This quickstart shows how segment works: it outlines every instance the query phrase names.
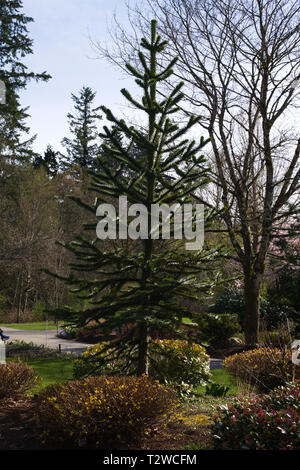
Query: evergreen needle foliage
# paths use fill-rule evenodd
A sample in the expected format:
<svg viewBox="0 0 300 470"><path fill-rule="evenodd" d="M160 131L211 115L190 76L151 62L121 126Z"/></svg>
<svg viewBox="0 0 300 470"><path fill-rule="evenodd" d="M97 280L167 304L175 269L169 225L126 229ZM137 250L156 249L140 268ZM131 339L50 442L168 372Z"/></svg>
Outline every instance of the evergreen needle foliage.
<svg viewBox="0 0 300 470"><path fill-rule="evenodd" d="M162 241L150 238L139 240L140 252L131 252L122 248L103 251L103 241L98 239L91 242L87 238L79 237L65 247L75 255L76 261L71 265L72 273L69 278L63 278L80 297L89 301L85 309L78 311L66 307L55 311L56 316L66 319L78 326L86 325L91 321L99 321L107 334L117 328L120 334L118 340L108 346L107 355L102 354L103 361L110 361L110 350L124 356L124 371L128 370L143 374L148 374L148 344L152 330L162 329L177 333L183 318L190 313L179 304L182 299L198 299L199 293L210 290L211 284L200 275L220 255L220 249L185 252L183 243L179 241L175 248L161 249ZM138 52L143 74L129 64L127 66L144 94L139 102L126 89L121 92L133 106L143 111L147 118L146 125L143 129L128 125L124 120L118 120L110 110L102 106L107 119L112 123L111 129L104 127L106 159L99 159L100 171L90 171L92 182L90 189L96 192L102 200L114 200L122 195L127 197L129 203L141 203L146 206L150 218L151 204L192 203L194 192L207 183L209 170L206 165L204 155L198 155L208 141L202 138L199 143L187 139L185 135L201 118L193 116L180 128L171 117L178 109L178 103L183 97L181 82L165 99L159 100L158 86L171 75L176 58L166 67L159 66L158 57L167 45L156 32L156 21L151 22L151 40L143 38L141 42L142 49L147 52ZM95 214L98 200L92 208L77 200L89 211ZM96 223L84 228L95 231ZM205 213L206 220L211 219L212 213ZM76 277L75 273L82 273L82 278ZM133 149L138 149L138 159ZM107 154L114 163L108 161Z"/></svg>
<svg viewBox="0 0 300 470"><path fill-rule="evenodd" d="M6 91L6 100L5 104L0 104L0 154L2 158L1 167L3 166L3 159L23 161L32 157L33 153L31 149L31 145L35 138L35 135L23 143L22 136L30 131L25 122L28 115L28 108L22 108L20 104L19 91L25 89L28 83L33 80L40 81L49 81L50 75L45 72L41 73L35 73L29 70L27 66L23 63L25 57L33 53L33 40L29 37L27 25L34 20L26 15L22 12L23 4L22 0L0 0L0 79L5 83Z"/></svg>
<svg viewBox="0 0 300 470"><path fill-rule="evenodd" d="M67 152L68 165L77 165L81 170L87 168L92 168L95 162L96 157L99 153L98 134L97 123L102 118L99 113L100 107L93 107L93 103L96 96L96 93L89 87L84 86L80 91L78 96L72 93L71 96L74 103L74 112L67 115L72 138L65 137L62 141L62 145L66 148Z"/></svg>

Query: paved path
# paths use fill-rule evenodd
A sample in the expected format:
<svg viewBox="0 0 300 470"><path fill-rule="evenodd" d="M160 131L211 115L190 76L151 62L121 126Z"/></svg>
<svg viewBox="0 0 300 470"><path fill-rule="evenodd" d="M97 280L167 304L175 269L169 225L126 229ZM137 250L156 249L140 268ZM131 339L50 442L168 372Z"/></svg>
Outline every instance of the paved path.
<svg viewBox="0 0 300 470"><path fill-rule="evenodd" d="M72 340L67 340L60 338L56 337L56 329L52 330L20 330L3 327L4 334L9 336L9 341L14 340L22 340L26 342L31 342L38 345L44 345L52 349L59 349L59 343L61 346L61 352L71 352L76 354L80 354L88 347L93 345L86 343L82 343ZM210 369L221 369L223 360L218 359L210 358Z"/></svg>
<svg viewBox="0 0 300 470"><path fill-rule="evenodd" d="M60 338L56 337L56 329L52 330L21 330L4 327L3 331L5 335L10 336L8 341L17 340L22 340L26 342L31 342L38 345L44 345L52 349L59 349L59 343L61 346L61 352L72 352L77 354L81 354L87 347L92 345L87 343L82 343L72 340L67 340Z"/></svg>
<svg viewBox="0 0 300 470"><path fill-rule="evenodd" d="M222 369L223 367L223 360L219 359L210 358L210 367L211 371L213 369Z"/></svg>

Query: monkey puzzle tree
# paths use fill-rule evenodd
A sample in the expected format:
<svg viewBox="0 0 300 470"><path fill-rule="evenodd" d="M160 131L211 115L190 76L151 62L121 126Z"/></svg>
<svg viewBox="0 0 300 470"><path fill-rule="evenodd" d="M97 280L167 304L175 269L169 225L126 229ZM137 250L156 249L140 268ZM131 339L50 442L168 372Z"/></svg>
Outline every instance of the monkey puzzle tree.
<svg viewBox="0 0 300 470"><path fill-rule="evenodd" d="M185 134L199 121L200 117L191 116L185 125L178 127L171 118L183 96L181 90L183 83L175 87L166 98L159 100L158 85L172 75L172 67L178 59L174 58L165 68L159 65L158 57L167 45L156 32L156 20L151 21L151 39L142 38L141 45L147 54L139 51L138 56L143 72L127 64L143 94L141 101L136 100L126 89L120 90L128 101L146 116L146 123L143 129L128 125L124 120L118 120L108 108L101 106L106 118L113 124L111 129L105 126L106 149L116 164L111 166L106 160L100 160L101 170L94 173L91 169L92 184L90 189L99 194L102 199L126 196L131 204L141 203L146 209L147 226L146 233L140 228L135 232L139 249L132 253L122 249L104 251L99 238L93 241L80 237L65 246L76 256L76 261L71 265L72 275L64 279L78 297L90 301L85 309L76 311L67 307L56 310L55 314L78 326L86 325L91 321L99 322L107 333L118 327L121 336L108 348L125 356L125 369L130 363L138 374L148 374L148 347L150 331L161 328L176 332L187 312L179 303L179 299L198 299L199 293L209 289L210 283L200 275L208 264L219 255L219 249L208 250L184 251L182 241L165 250L157 249L158 241L151 232L151 211L155 203L160 206L176 203L179 209L192 200L193 193L207 183L208 169L203 155L197 155L207 142L202 137L199 143L185 138ZM129 226L123 219L124 214L120 213L115 221L120 233L130 227L132 223L138 226L137 219L128 216ZM92 214L96 215L98 202L92 207L76 200ZM175 209L170 216L171 235L175 234ZM96 230L97 222L85 226L86 230ZM159 236L162 232L163 218L158 221ZM193 223L197 223L197 212L192 210ZM79 278L79 273L89 274L88 279ZM139 150L139 158L135 158L133 147ZM212 216L211 212L205 214L206 221ZM183 237L188 238L185 229ZM119 135L125 136L120 140Z"/></svg>

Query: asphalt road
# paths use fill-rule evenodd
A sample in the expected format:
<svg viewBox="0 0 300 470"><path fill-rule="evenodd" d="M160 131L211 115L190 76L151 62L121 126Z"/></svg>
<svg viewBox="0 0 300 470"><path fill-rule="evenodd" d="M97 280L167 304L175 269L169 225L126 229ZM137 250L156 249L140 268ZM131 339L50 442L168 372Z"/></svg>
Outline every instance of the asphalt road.
<svg viewBox="0 0 300 470"><path fill-rule="evenodd" d="M82 343L72 340L68 340L56 337L56 330L20 330L4 327L3 331L5 335L10 336L8 341L17 340L22 340L26 342L31 342L38 345L44 345L49 348L58 350L60 345L62 352L71 352L76 354L80 354L88 347L92 345L87 343ZM222 360L210 358L210 369L222 369Z"/></svg>
<svg viewBox="0 0 300 470"><path fill-rule="evenodd" d="M4 327L3 331L5 335L9 336L9 341L18 340L22 340L26 342L31 342L38 345L43 345L52 349L59 349L59 345L61 345L61 351L66 352L72 352L77 354L81 354L87 347L92 345L87 343L82 343L72 340L68 340L56 337L56 330L21 330L9 328Z"/></svg>

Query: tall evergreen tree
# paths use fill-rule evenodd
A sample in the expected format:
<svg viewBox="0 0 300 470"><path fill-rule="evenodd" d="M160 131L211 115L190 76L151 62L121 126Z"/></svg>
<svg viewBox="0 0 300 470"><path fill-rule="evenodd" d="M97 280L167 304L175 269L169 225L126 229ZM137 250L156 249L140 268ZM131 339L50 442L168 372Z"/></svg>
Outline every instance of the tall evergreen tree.
<svg viewBox="0 0 300 470"><path fill-rule="evenodd" d="M50 144L49 144L46 149L43 156L38 155L34 160L33 165L35 169L42 167L44 168L48 176L55 176L57 173L59 169L58 152L55 152Z"/></svg>
<svg viewBox="0 0 300 470"><path fill-rule="evenodd" d="M62 145L66 148L69 160L69 165L73 165L78 166L81 170L81 174L83 174L85 169L91 168L94 166L96 157L99 153L100 145L98 141L99 137L97 127L98 121L102 118L99 113L100 107L92 108L96 93L89 87L84 86L80 91L78 96L71 94L72 99L74 103L74 113L68 113L67 118L68 116L69 125L72 138L65 137L62 141Z"/></svg>
<svg viewBox="0 0 300 470"><path fill-rule="evenodd" d="M152 20L150 40L143 38L141 44L147 55L140 51L139 58L143 70L142 74L129 64L127 66L143 93L142 101L137 101L126 89L120 90L130 103L146 115L146 124L143 129L130 126L123 120L117 119L110 110L102 106L107 119L112 122L114 132L104 125L104 137L111 142L106 148L117 165L111 166L102 160L100 172L91 172L93 182L91 188L102 198L108 196L115 198L126 195L130 203L142 203L148 209L148 236L139 240L142 251L130 253L121 248L104 251L102 239L90 241L84 237L79 237L65 247L75 255L76 261L71 265L72 273L68 278L61 277L81 299L89 299L89 306L79 312L67 307L57 310L55 314L77 325L84 325L93 320L100 321L107 334L117 327L121 333L120 338L110 346L127 359L125 368L130 364L138 374L147 374L149 361L148 354L149 337L152 329L166 329L177 334L183 319L189 312L179 304L181 299L198 299L199 294L211 287L206 280L201 279L201 274L209 262L216 259L220 250L185 251L181 242L173 248L162 251L159 247L161 241L150 236L152 204L178 203L181 208L187 202L191 203L193 193L208 182L208 169L203 155L198 155L207 141L201 138L199 143L186 139L185 135L201 118L192 116L183 127L176 126L171 118L183 96L181 83L164 99L159 102L158 85L171 75L176 58L163 69L158 63L158 57L167 44L156 34L156 21ZM95 213L97 203L92 207L77 201L91 213ZM136 159L132 152L133 147L139 149L140 158ZM86 230L96 230L96 223L85 225ZM80 273L89 273L89 279L80 278ZM125 137L121 141L116 136L116 130ZM123 174L124 166L130 173L130 178ZM118 229L122 226L119 214ZM212 214L205 213L207 220ZM160 221L160 234L163 225ZM171 224L174 230L174 219Z"/></svg>
<svg viewBox="0 0 300 470"><path fill-rule="evenodd" d="M19 94L20 90L24 89L30 80L47 80L51 77L46 72L40 73L36 73L29 71L27 67L23 62L24 57L33 53L33 41L29 38L27 26L29 22L33 22L33 18L26 16L22 11L23 6L21 0L0 0L0 79L5 83L6 89L6 103L0 105L0 155L15 159L23 159L26 155L30 154L30 147L34 137L22 142L21 137L23 133L28 133L29 129L25 124L28 108L22 108L20 104Z"/></svg>

